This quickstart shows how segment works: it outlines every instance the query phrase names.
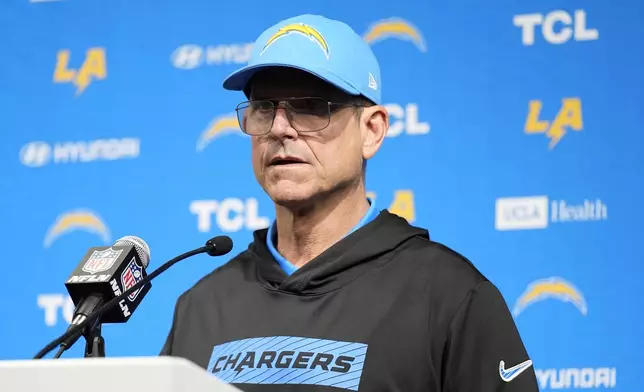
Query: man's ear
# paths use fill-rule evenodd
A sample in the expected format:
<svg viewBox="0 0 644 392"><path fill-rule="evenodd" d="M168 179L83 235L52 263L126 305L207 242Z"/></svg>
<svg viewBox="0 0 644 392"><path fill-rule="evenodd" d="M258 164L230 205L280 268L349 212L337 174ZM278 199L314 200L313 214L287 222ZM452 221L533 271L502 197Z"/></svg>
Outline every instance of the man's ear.
<svg viewBox="0 0 644 392"><path fill-rule="evenodd" d="M361 116L361 126L363 133L363 159L367 160L373 157L379 149L387 133L389 126L389 118L387 110L382 105L375 105L373 106L365 107Z"/></svg>

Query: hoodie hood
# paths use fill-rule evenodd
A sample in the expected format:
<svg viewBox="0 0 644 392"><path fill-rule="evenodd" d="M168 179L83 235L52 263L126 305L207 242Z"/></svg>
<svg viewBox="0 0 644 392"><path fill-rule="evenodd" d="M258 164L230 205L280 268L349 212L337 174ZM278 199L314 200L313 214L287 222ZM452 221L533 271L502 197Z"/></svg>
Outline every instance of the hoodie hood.
<svg viewBox="0 0 644 392"><path fill-rule="evenodd" d="M269 250L266 245L267 228L255 231L253 240L248 249L248 256L252 258L257 268L257 276L261 283L268 289L300 295L317 295L337 289L347 284L369 270L388 262L395 253L395 249L412 238L419 237L429 240L429 234L427 230L410 225L406 220L383 209L377 217L367 224L345 237L289 276L282 269Z"/></svg>

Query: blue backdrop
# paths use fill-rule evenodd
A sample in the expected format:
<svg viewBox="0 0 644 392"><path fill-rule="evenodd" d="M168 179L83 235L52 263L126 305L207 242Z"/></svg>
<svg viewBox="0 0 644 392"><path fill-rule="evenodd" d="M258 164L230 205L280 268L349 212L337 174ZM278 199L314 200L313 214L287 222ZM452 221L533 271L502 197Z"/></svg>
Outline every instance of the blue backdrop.
<svg viewBox="0 0 644 392"><path fill-rule="evenodd" d="M249 139L238 131L232 112L243 95L221 89L223 78L246 61L253 41L262 30L280 20L302 13L316 13L346 21L371 44L381 64L383 93L392 118L391 133L369 167L367 184L378 204L430 230L431 236L465 255L502 290L532 357L542 390L604 388L633 392L641 390L640 374L644 366L641 302L643 266L639 246L642 239L644 84L644 4L640 1L543 0L483 2L469 1L344 1L267 3L262 1L229 2L198 0L80 0L54 1L3 0L0 6L0 228L5 276L0 304L0 359L28 358L66 329L73 309L62 284L90 246L107 245L125 235L141 236L151 247L151 268L222 233L234 238L234 255L247 247L253 229L265 227L275 214L270 200L256 183L251 170ZM169 330L175 299L199 279L228 259L199 256L179 264L159 278L128 324L105 326L108 356L157 355ZM63 356L82 356L83 340Z"/></svg>

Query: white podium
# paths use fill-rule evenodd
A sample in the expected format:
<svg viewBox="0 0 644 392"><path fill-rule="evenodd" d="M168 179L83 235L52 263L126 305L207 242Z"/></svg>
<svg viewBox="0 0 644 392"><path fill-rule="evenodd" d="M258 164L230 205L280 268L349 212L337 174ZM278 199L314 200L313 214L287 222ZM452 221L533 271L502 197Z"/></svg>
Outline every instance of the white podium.
<svg viewBox="0 0 644 392"><path fill-rule="evenodd" d="M216 377L191 362L181 358L163 356L159 357L57 359L0 361L0 392L104 392L127 391L165 392L232 392L241 390L219 381Z"/></svg>

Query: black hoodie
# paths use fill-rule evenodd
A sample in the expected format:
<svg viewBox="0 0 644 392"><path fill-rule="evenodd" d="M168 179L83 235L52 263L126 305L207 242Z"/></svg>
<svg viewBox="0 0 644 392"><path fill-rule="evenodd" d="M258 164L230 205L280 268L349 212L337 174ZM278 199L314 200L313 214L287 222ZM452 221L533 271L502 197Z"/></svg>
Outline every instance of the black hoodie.
<svg viewBox="0 0 644 392"><path fill-rule="evenodd" d="M178 299L170 332L161 354L189 359L224 381L244 391L335 391L339 390L425 392L538 392L538 387L533 367L502 295L468 260L441 244L431 241L426 230L411 226L402 218L383 210L374 220L349 235L289 276L285 274L266 246L267 229L257 230L248 249L202 279Z"/></svg>

